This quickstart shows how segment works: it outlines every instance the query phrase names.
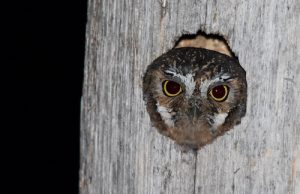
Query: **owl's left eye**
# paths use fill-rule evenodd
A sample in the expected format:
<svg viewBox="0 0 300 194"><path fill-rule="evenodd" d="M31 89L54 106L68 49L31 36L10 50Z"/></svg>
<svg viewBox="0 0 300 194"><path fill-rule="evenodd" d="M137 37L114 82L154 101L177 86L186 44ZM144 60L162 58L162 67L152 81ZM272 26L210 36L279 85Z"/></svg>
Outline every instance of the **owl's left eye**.
<svg viewBox="0 0 300 194"><path fill-rule="evenodd" d="M219 85L214 87L210 90L209 95L210 93L210 95L215 101L220 102L225 101L228 95L229 87L225 85Z"/></svg>
<svg viewBox="0 0 300 194"><path fill-rule="evenodd" d="M162 86L163 86L163 90L164 94L170 97L173 97L178 95L182 92L182 88L181 88L180 84L176 83L176 82L168 80L164 80L166 81L163 81Z"/></svg>

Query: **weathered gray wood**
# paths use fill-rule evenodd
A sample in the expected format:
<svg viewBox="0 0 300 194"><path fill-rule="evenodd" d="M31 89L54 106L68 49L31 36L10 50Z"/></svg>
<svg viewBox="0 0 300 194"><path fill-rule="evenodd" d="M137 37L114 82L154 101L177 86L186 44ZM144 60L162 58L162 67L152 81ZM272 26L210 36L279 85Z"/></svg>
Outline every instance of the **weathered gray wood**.
<svg viewBox="0 0 300 194"><path fill-rule="evenodd" d="M227 1L183 0L179 1L153 0L118 1L113 0L89 0L86 52L82 106L80 188L82 194L131 193L213 193L233 193L244 194L272 193L281 194L285 193L296 194L300 193L300 0L246 1L233 0ZM200 28L209 33L219 33L225 35L231 48L238 56L241 64L247 72L248 88L248 111L241 124L213 143L198 151L196 155L191 152L183 153L173 142L159 134L150 124L142 98L141 79L147 65L154 59L174 46L174 42L185 32L196 33Z"/></svg>

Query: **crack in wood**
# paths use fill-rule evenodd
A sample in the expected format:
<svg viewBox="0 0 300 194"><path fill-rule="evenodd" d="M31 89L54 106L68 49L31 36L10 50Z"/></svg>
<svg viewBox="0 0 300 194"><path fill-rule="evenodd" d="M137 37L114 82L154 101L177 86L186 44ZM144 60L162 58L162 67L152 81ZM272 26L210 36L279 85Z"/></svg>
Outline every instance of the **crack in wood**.
<svg viewBox="0 0 300 194"><path fill-rule="evenodd" d="M196 194L196 187L197 183L196 185L197 175L197 159L198 151L197 150L193 150L195 159L195 163L194 170L195 168L194 174L195 172L194 177L194 187L193 194Z"/></svg>

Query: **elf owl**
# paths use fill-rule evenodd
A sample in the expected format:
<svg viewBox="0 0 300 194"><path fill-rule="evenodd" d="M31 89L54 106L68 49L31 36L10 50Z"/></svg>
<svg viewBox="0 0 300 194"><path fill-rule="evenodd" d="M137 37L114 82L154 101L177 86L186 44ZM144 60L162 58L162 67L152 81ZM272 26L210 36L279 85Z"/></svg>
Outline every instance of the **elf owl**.
<svg viewBox="0 0 300 194"><path fill-rule="evenodd" d="M211 142L217 137L239 124L246 111L247 86L246 79L246 74L236 58L215 51L202 48L196 48L187 47L183 48L175 48L160 56L149 65L143 79L143 89L144 97L151 122L158 130L162 134L169 137L174 140L180 145L194 149L197 149Z"/></svg>

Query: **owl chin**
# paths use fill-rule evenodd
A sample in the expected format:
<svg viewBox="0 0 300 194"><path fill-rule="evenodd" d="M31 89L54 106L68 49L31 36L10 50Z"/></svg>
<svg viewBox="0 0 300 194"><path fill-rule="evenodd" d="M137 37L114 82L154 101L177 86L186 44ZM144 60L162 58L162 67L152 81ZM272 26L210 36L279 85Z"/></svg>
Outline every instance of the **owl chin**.
<svg viewBox="0 0 300 194"><path fill-rule="evenodd" d="M216 129L207 122L205 121L201 121L201 119L199 119L197 123L189 122L187 123L179 122L180 126L186 126L184 127L179 127L181 128L173 127L166 127L165 135L169 136L172 139L178 144L187 148L194 149L198 149L202 147L207 144L211 143L216 137L222 134L221 130L223 126L220 126Z"/></svg>
<svg viewBox="0 0 300 194"><path fill-rule="evenodd" d="M156 126L159 130L163 134L169 137L174 140L177 144L181 145L187 148L198 149L205 145L210 143L217 137L223 133L225 128L223 124L228 116L228 113L214 113L210 112L205 117L198 108L193 108L189 107L186 110L182 109L176 111L170 108L163 106L156 102L157 110L157 115L161 120L160 125ZM191 107L195 107L197 106L192 104ZM152 117L152 121L156 120Z"/></svg>
<svg viewBox="0 0 300 194"><path fill-rule="evenodd" d="M215 138L214 135L207 130L201 130L195 131L192 133L186 132L179 130L175 129L171 129L173 130L170 130L170 137L176 141L179 145L187 146L193 149L198 149L203 146L212 142L213 139Z"/></svg>

